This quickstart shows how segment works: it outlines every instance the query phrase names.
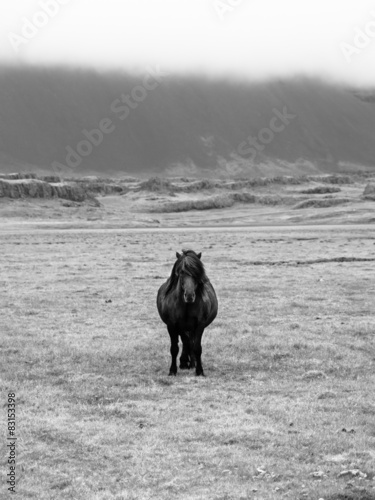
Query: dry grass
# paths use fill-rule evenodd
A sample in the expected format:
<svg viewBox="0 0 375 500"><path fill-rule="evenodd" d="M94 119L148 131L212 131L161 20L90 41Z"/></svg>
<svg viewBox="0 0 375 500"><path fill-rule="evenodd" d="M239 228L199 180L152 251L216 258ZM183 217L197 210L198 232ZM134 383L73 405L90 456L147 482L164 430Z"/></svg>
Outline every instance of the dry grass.
<svg viewBox="0 0 375 500"><path fill-rule="evenodd" d="M342 257L366 258L374 255L374 234L358 227L357 231L341 229L217 231L63 231L11 232L0 239L2 334L0 345L1 386L4 406L7 389L17 393L18 465L18 498L99 500L234 499L374 499L375 446L374 303L373 263L367 262L324 262L304 265L271 265L276 261L304 261ZM189 247L202 251L207 272L219 296L219 316L203 337L203 363L207 378L198 378L185 370L173 378L167 376L170 361L168 333L157 315L155 300L157 288L170 272L176 250ZM342 470L358 468L367 478L337 476ZM6 468L3 453L1 472L4 486Z"/></svg>

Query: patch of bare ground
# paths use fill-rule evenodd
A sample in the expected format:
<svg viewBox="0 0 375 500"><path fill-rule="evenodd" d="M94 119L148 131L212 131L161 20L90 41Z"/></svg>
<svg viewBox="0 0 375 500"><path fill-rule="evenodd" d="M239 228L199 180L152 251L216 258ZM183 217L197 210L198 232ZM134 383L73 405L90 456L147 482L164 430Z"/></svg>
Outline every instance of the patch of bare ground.
<svg viewBox="0 0 375 500"><path fill-rule="evenodd" d="M1 293L0 392L15 391L17 414L17 497L40 500L201 499L291 499L372 500L374 492L375 454L374 398L375 370L373 262L375 233L367 228L250 228L235 230L78 230L29 230L27 225L21 230L9 231L0 238ZM176 250L189 247L203 252L202 260L219 297L219 316L203 335L203 365L207 376L200 379L188 371L179 371L176 378L167 377L170 361L168 333L157 312L155 302L157 289L170 273ZM253 266L255 262L306 262L298 266ZM0 472L2 487L6 484L6 466Z"/></svg>

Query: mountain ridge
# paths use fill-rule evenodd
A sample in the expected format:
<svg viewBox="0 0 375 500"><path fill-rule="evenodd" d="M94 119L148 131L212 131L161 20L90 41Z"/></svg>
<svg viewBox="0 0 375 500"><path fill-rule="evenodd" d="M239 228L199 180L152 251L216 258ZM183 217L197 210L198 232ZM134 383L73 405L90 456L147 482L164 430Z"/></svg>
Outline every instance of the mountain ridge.
<svg viewBox="0 0 375 500"><path fill-rule="evenodd" d="M347 169L373 168L375 156L375 142L372 137L375 126L375 109L370 92L353 91L342 86L308 78L299 78L251 83L217 80L194 76L133 75L117 72L101 73L97 71L60 68L31 68L1 67L0 72L0 172L15 169L41 169L69 175L85 175L92 173L109 175L136 174L140 175L253 176L286 174L297 175L318 172L335 172Z"/></svg>

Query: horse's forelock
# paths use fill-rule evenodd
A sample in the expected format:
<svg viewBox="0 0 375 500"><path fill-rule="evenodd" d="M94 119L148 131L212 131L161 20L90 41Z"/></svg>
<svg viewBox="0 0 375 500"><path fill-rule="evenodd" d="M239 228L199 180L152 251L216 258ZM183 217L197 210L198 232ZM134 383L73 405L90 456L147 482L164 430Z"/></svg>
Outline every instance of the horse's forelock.
<svg viewBox="0 0 375 500"><path fill-rule="evenodd" d="M176 260L172 269L171 275L167 283L166 293L171 292L176 286L178 281L178 277L176 275L180 273L181 271L191 276L197 283L202 284L206 283L208 279L205 272L204 266L200 259L194 251L190 250L183 250L181 255Z"/></svg>
<svg viewBox="0 0 375 500"><path fill-rule="evenodd" d="M187 250L189 251L183 251L181 266L181 270L192 277L192 278L201 283L207 279L205 273L203 264L195 252Z"/></svg>

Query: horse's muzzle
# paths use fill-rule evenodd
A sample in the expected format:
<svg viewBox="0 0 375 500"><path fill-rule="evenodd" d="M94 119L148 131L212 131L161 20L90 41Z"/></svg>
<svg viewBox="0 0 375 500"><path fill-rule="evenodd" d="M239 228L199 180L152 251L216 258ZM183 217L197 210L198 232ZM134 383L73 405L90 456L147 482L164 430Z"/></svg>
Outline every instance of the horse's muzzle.
<svg viewBox="0 0 375 500"><path fill-rule="evenodd" d="M195 297L196 299L195 293L189 294L184 293L184 301L187 303L194 303L195 301Z"/></svg>

